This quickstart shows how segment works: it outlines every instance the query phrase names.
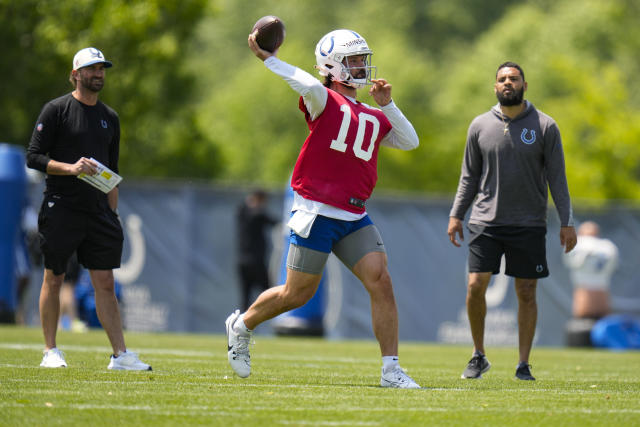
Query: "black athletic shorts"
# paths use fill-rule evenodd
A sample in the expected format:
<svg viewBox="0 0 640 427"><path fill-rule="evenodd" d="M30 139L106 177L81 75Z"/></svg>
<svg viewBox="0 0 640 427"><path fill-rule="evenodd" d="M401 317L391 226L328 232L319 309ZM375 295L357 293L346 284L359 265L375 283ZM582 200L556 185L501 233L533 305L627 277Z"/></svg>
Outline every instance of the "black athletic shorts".
<svg viewBox="0 0 640 427"><path fill-rule="evenodd" d="M469 272L491 272L495 274L499 273L502 255L504 254L506 263L505 275L520 278L543 278L549 275L546 257L546 227L518 227L506 226L488 227L475 224L468 224L469 235L469 257L468 262Z"/></svg>
<svg viewBox="0 0 640 427"><path fill-rule="evenodd" d="M86 268L92 270L108 270L120 267L124 236L120 221L116 213L108 208L101 212L87 212L71 209L59 203L54 199L45 195L38 218L38 227L45 268L50 269L57 275L65 273L68 261L75 250L77 252L78 262Z"/></svg>

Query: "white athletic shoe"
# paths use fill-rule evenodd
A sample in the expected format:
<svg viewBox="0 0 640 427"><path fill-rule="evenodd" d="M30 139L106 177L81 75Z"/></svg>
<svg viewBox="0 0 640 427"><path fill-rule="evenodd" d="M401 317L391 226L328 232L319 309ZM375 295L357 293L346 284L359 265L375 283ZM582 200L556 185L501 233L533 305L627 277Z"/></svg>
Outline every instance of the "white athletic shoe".
<svg viewBox="0 0 640 427"><path fill-rule="evenodd" d="M390 371L385 373L383 368L381 378L381 387L398 388L413 389L417 389L421 388L411 377L410 378L398 364L397 366Z"/></svg>
<svg viewBox="0 0 640 427"><path fill-rule="evenodd" d="M153 368L149 365L140 361L137 354L129 351L124 351L126 352L122 353L117 357L111 355L110 362L107 369L114 370L126 370L147 371L151 371Z"/></svg>
<svg viewBox="0 0 640 427"><path fill-rule="evenodd" d="M67 367L67 364L65 360L63 352L56 348L52 348L47 351L43 351L43 357L42 361L40 365L42 367L52 368Z"/></svg>
<svg viewBox="0 0 640 427"><path fill-rule="evenodd" d="M235 332L233 327L240 315L239 309L237 310L226 319L225 323L228 342L228 361L235 373L240 377L245 378L249 376L251 372L251 366L249 350L249 345L251 334L244 336Z"/></svg>

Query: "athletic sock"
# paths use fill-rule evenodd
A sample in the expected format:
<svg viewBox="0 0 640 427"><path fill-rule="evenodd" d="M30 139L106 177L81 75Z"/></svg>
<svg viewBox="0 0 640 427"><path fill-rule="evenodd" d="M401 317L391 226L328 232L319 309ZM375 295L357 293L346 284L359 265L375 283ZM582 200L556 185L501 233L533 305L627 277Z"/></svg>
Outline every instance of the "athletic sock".
<svg viewBox="0 0 640 427"><path fill-rule="evenodd" d="M251 334L252 330L248 329L245 324L243 318L244 320L244 313L238 317L238 318L236 322L235 321L234 329L238 334L246 336Z"/></svg>
<svg viewBox="0 0 640 427"><path fill-rule="evenodd" d="M382 358L383 366L383 370L384 372L388 372L393 369L397 366L399 365L399 360L398 356L383 356Z"/></svg>

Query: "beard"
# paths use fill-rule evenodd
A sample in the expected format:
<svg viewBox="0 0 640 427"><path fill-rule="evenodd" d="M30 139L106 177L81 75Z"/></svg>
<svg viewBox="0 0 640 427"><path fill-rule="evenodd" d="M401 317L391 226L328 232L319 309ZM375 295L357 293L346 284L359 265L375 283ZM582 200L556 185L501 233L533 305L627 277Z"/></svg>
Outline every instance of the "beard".
<svg viewBox="0 0 640 427"><path fill-rule="evenodd" d="M497 92L496 95L501 106L513 106L521 104L523 102L524 88L523 86L519 91L512 90L511 94L505 95L501 92Z"/></svg>
<svg viewBox="0 0 640 427"><path fill-rule="evenodd" d="M79 82L83 87L91 91L96 93L98 92L103 88L104 84L104 79L96 78L81 77L80 81Z"/></svg>
<svg viewBox="0 0 640 427"><path fill-rule="evenodd" d="M367 74L367 70L363 68L350 68L349 72L352 78L357 79L366 79L368 75Z"/></svg>

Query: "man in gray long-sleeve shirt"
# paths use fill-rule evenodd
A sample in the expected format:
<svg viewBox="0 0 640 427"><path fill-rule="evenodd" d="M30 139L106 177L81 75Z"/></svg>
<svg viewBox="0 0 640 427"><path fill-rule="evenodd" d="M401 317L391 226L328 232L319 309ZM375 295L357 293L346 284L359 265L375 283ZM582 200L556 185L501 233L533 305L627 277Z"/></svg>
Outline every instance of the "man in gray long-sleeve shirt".
<svg viewBox="0 0 640 427"><path fill-rule="evenodd" d="M498 273L503 254L506 261L506 274L515 278L515 286L518 299L519 347L519 362L516 369L516 379L535 380L530 371L529 359L537 320L536 287L538 278L548 277L545 236L548 191L550 191L561 221L560 242L568 253L577 243L565 170L564 157L560 134L555 121L523 99L527 86L521 66L507 61L498 67L494 89L499 103L489 111L475 118L469 128L458 189L450 214L448 233L451 243L460 247L456 234L463 240L463 219L468 208L472 206L468 227L470 233L469 246L469 272L466 304L475 350L461 378L478 378L491 367L484 350L484 323L486 312L485 294L492 275Z"/></svg>

